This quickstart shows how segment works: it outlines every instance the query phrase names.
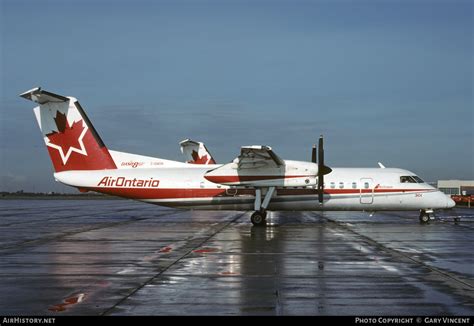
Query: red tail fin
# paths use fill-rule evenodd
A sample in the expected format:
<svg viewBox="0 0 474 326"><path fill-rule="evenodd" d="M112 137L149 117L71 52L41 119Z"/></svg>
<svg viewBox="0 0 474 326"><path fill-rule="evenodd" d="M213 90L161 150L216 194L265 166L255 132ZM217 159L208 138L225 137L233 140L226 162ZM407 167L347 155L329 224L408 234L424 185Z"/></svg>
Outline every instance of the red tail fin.
<svg viewBox="0 0 474 326"><path fill-rule="evenodd" d="M41 90L40 88L36 88L19 95L40 105L34 108L34 110L38 123L43 134L44 140L54 167L56 172L71 170L87 170L116 169L116 166L108 150L88 118L77 100L72 97L66 97Z"/></svg>

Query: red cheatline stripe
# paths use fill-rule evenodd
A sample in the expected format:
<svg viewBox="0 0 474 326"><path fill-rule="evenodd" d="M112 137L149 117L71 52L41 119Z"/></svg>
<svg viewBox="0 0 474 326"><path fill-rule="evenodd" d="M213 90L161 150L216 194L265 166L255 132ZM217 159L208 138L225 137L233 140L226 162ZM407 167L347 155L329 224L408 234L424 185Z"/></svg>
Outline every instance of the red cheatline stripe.
<svg viewBox="0 0 474 326"><path fill-rule="evenodd" d="M198 188L194 189L187 189L179 188L175 189L171 188L154 189L146 188L109 188L95 187L93 188L89 188L89 190L103 193L111 195L124 197L134 199L162 199L181 198L185 199L194 198L217 197L232 197L240 195L255 195L255 189L237 189L237 193L234 194L234 189L227 195L225 189L202 189ZM291 195L317 195L317 189L277 189L277 194L280 196ZM342 194L351 194L372 193L372 189L325 189L324 193L333 195ZM416 192L433 191L433 189L375 189L373 193L388 193L411 192Z"/></svg>
<svg viewBox="0 0 474 326"><path fill-rule="evenodd" d="M339 194L348 194L373 193L377 194L378 193L388 193L421 192L432 191L435 189L379 189L381 188L373 189L329 189L325 188L324 191L325 194L330 194L334 195ZM317 189L290 189L278 189L277 191L278 195L293 195L293 191L297 192L297 194L301 194L298 192L309 194L317 194Z"/></svg>
<svg viewBox="0 0 474 326"><path fill-rule="evenodd" d="M300 178L308 177L314 177L314 175L271 175L249 176L242 176L222 175L218 176L210 175L203 176L208 180L212 182L219 183L244 182L249 181L269 180L280 179Z"/></svg>
<svg viewBox="0 0 474 326"><path fill-rule="evenodd" d="M226 192L225 189L170 189L172 188L164 189L136 188L104 188L96 187L94 188L89 188L90 190L107 194L117 196L129 198L134 199L153 199L176 198L193 198L210 197L225 196Z"/></svg>

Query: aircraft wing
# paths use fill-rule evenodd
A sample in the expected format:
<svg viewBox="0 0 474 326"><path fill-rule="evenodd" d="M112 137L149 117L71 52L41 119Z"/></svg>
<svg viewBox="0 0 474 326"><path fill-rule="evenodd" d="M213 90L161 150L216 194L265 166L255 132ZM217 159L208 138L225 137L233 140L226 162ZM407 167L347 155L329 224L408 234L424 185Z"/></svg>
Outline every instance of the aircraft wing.
<svg viewBox="0 0 474 326"><path fill-rule="evenodd" d="M305 187L314 185L316 181L317 169L317 165L310 162L285 161L275 154L269 146L243 146L240 155L230 163L228 163L206 172L204 178L211 182L231 186L242 186L259 188L270 187Z"/></svg>
<svg viewBox="0 0 474 326"><path fill-rule="evenodd" d="M254 145L252 146L245 146L241 147L241 152L239 156L234 160L234 163L237 163L239 169L246 169L264 167L272 168L284 166L285 162L277 155L273 151L270 146L258 146Z"/></svg>

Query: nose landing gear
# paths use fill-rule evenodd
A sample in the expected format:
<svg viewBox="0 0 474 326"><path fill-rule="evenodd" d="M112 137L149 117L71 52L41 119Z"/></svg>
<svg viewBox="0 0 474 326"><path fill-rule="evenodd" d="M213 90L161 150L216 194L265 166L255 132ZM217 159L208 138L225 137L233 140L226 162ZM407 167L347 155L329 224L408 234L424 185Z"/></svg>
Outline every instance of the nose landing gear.
<svg viewBox="0 0 474 326"><path fill-rule="evenodd" d="M430 213L433 213L433 210L421 210L420 212L419 219L421 224L425 224L429 223L430 219Z"/></svg>

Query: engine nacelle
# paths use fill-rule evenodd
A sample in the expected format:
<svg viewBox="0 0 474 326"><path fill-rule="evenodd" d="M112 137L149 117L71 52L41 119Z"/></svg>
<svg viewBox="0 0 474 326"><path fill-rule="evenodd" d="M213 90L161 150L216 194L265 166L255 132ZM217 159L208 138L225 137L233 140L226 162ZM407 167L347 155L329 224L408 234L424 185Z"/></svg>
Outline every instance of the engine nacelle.
<svg viewBox="0 0 474 326"><path fill-rule="evenodd" d="M285 161L285 165L277 167L239 168L238 163L232 162L210 171L206 173L204 177L211 182L224 185L237 186L266 187L292 187L315 186L317 183L317 164L309 162L291 161Z"/></svg>

